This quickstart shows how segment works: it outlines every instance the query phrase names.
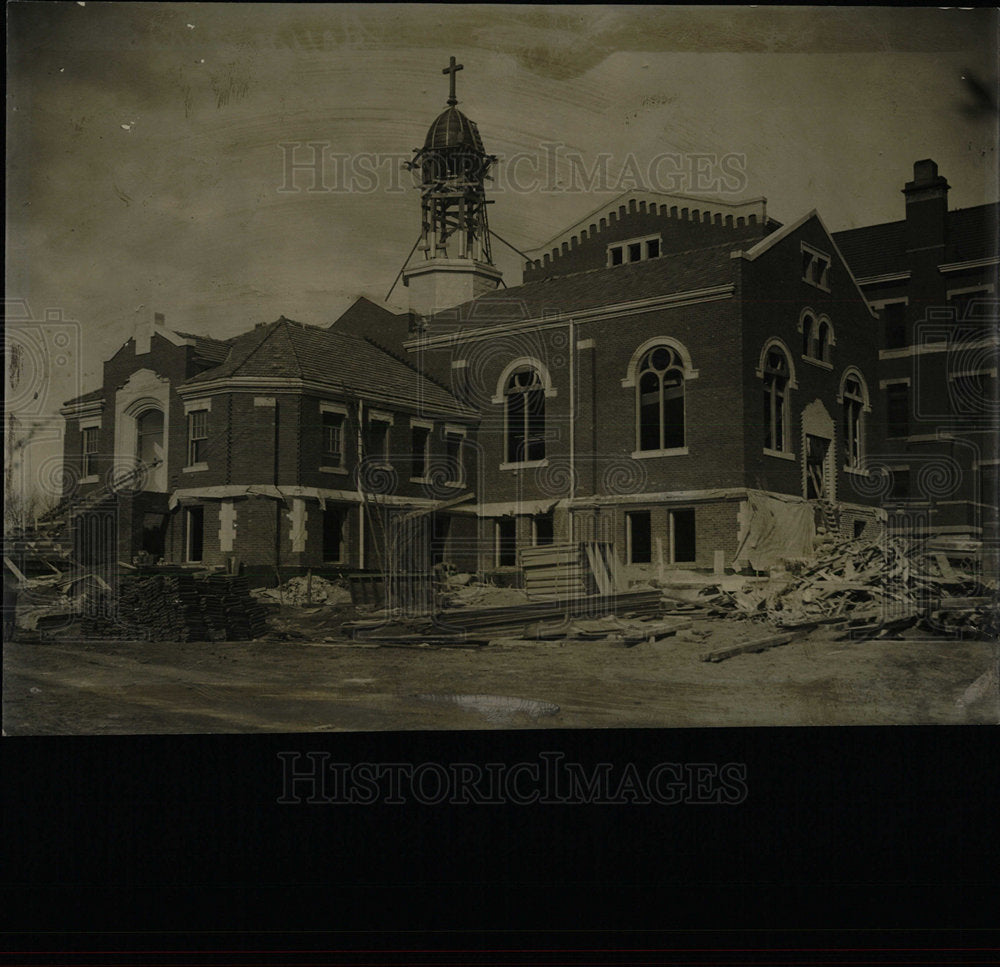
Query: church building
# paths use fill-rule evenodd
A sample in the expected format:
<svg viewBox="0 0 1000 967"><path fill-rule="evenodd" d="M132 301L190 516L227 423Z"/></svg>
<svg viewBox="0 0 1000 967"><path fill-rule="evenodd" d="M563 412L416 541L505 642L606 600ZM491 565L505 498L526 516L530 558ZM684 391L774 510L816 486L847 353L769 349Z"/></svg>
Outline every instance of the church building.
<svg viewBox="0 0 1000 967"><path fill-rule="evenodd" d="M817 526L849 538L880 526L882 496L865 465L883 446L882 326L837 242L814 210L783 226L767 215L764 198L738 201L636 190L608 200L528 254L521 284L505 286L492 257L486 184L492 163L477 127L457 106L453 57L447 108L432 123L411 164L420 177L420 241L402 274L411 310L396 314L363 298L325 328L280 318L225 341L173 329L155 315L105 364L103 386L65 405L66 506L83 534L97 512L109 514L120 561L144 555L172 563L239 565L263 578L313 568L380 569L404 522L420 521L425 563L443 562L483 574L515 573L520 549L547 543L593 539L614 541L625 572L637 579L677 567L764 566L811 552Z"/></svg>

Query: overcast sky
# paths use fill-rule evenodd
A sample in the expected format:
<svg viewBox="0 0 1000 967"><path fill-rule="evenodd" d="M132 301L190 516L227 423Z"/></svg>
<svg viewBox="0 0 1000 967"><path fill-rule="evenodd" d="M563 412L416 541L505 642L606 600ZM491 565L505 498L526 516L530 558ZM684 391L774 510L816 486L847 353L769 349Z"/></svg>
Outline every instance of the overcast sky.
<svg viewBox="0 0 1000 967"><path fill-rule="evenodd" d="M652 174L694 192L693 165L711 182L715 157L738 173L711 192L731 198L766 196L770 215L787 223L815 206L832 230L903 217L902 187L918 158L933 157L950 183L953 209L997 200L997 115L977 110L962 70L996 92L997 15L991 10L875 8L748 8L137 3L16 2L9 5L7 299L25 299L35 317L54 307L82 325L82 358L70 360L88 390L99 384L101 363L130 336L138 319L163 311L171 327L224 337L281 315L313 324L330 324L359 294L382 301L420 228L418 197L398 168L445 105L449 55L465 65L457 79L460 108L478 123L487 151L500 156L500 182L490 214L493 229L520 250L537 246L614 194L612 190L573 191L572 155L586 174L605 156L611 190L618 179ZM327 157L323 176L330 191L283 191L285 144L299 142L296 161L308 160L311 141L352 160L354 183ZM520 259L495 241L493 250L509 284L518 283ZM58 405L67 397L58 378L49 397ZM394 307L405 307L406 289L393 292Z"/></svg>

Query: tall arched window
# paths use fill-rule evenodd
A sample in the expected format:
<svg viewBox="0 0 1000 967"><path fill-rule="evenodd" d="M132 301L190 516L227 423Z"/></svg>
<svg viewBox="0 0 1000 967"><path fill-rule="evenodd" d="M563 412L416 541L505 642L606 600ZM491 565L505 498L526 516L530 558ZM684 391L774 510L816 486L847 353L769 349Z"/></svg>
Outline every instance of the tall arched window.
<svg viewBox="0 0 1000 967"><path fill-rule="evenodd" d="M505 399L505 419L507 458L508 463L543 460L545 456L545 389L539 373L534 367L525 365L515 370L508 379L504 389Z"/></svg>
<svg viewBox="0 0 1000 967"><path fill-rule="evenodd" d="M764 447L769 450L780 452L786 451L788 440L788 422L789 400L788 394L789 374L789 362L783 349L777 346L772 346L767 349L763 370L764 393L763 398Z"/></svg>
<svg viewBox="0 0 1000 967"><path fill-rule="evenodd" d="M676 352L668 346L655 346L642 357L637 368L638 451L668 450L685 447L684 380L684 364Z"/></svg>
<svg viewBox="0 0 1000 967"><path fill-rule="evenodd" d="M843 402L843 433L845 452L845 463L847 467L856 468L860 467L864 452L864 411L866 394L860 379L857 375L849 375L844 379L842 396Z"/></svg>
<svg viewBox="0 0 1000 967"><path fill-rule="evenodd" d="M136 418L137 446L136 457L148 467L158 460L163 460L163 440L164 420L163 413L158 409L152 408L144 411Z"/></svg>
<svg viewBox="0 0 1000 967"><path fill-rule="evenodd" d="M802 356L808 359L827 363L831 362L832 353L831 348L834 342L832 325L827 317L816 318L811 312L805 312L801 320L802 342Z"/></svg>

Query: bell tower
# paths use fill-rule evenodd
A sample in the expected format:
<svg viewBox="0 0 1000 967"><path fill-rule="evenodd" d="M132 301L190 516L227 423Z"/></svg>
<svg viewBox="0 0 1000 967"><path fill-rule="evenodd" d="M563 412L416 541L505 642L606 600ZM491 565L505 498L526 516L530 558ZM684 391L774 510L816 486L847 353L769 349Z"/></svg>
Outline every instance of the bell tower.
<svg viewBox="0 0 1000 967"><path fill-rule="evenodd" d="M414 149L415 155L407 167L420 173L422 227L416 251L422 256L401 275L410 292L410 308L418 328L424 328L426 319L434 313L466 302L496 289L501 280L501 272L493 266L485 191L486 174L496 158L486 153L476 124L457 109L456 74L464 68L451 57L449 66L441 72L449 76L450 91L446 108L431 125L422 148Z"/></svg>

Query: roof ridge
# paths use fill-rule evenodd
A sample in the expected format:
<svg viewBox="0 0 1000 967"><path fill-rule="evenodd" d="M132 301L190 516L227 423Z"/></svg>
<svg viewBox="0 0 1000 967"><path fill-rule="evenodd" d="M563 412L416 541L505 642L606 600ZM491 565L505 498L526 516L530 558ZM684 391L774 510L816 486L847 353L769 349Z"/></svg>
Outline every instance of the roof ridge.
<svg viewBox="0 0 1000 967"><path fill-rule="evenodd" d="M421 370L414 364L387 347L378 342L370 336L365 335L361 338L376 348L382 351L422 377L446 392L453 399L460 404L463 402L457 398L448 386L430 374Z"/></svg>
<svg viewBox="0 0 1000 967"><path fill-rule="evenodd" d="M304 371L301 359L296 349L295 342L286 326L285 329L285 336L292 353L298 372L299 378L304 378ZM282 316L279 323L283 320L286 324L291 321ZM326 330L316 327L318 332L323 332Z"/></svg>

